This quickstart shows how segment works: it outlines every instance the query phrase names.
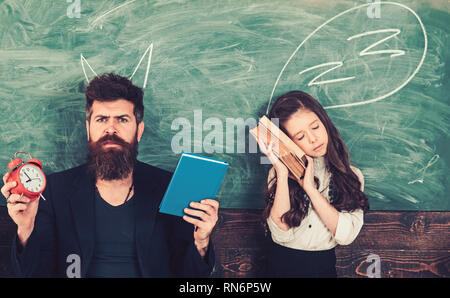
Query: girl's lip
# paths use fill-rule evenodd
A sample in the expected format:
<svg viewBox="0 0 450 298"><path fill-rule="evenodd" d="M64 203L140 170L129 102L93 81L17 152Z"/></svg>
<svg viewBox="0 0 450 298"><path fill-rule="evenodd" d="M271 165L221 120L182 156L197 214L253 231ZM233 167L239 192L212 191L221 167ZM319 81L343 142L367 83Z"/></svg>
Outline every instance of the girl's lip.
<svg viewBox="0 0 450 298"><path fill-rule="evenodd" d="M320 145L312 150L316 151L317 151L317 150L322 148L323 144Z"/></svg>

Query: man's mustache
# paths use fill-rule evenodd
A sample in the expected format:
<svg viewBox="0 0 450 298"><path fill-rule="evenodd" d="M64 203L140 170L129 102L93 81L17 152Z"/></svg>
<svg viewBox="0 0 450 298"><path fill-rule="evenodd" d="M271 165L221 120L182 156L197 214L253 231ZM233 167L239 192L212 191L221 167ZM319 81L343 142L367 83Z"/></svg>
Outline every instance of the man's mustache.
<svg viewBox="0 0 450 298"><path fill-rule="evenodd" d="M96 143L99 145L103 145L107 143L112 143L124 146L126 146L130 144L128 143L121 138L114 134L108 134L100 138Z"/></svg>

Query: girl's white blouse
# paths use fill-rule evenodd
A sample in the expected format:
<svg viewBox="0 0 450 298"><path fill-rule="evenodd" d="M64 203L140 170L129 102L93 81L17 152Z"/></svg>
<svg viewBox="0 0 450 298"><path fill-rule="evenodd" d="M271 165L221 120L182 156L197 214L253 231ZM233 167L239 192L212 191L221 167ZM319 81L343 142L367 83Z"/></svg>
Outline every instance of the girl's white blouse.
<svg viewBox="0 0 450 298"><path fill-rule="evenodd" d="M339 212L338 222L335 235L333 235L323 223L311 204L307 214L302 221L300 226L291 228L286 231L279 228L269 216L267 220L273 241L278 244L289 248L312 251L325 250L331 249L338 245L347 245L353 242L359 233L363 225L363 213L362 209L358 209L352 212ZM328 193L331 174L326 170L324 157L314 158L314 175L318 178L320 183L319 190L326 199L330 200ZM361 183L361 190L364 191L364 178L362 173L358 168L351 166ZM269 171L268 182L270 182L275 175L275 171L273 168Z"/></svg>

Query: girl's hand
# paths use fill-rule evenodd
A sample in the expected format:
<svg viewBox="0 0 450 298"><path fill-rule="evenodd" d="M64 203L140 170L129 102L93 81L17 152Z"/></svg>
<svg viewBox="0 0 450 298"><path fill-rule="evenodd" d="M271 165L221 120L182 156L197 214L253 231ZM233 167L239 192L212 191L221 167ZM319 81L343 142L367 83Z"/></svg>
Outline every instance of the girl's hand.
<svg viewBox="0 0 450 298"><path fill-rule="evenodd" d="M314 170L313 159L307 155L305 155L306 158L308 162L308 164L305 170L303 178L300 178L299 183L306 193L308 194L308 192L315 189L314 172Z"/></svg>
<svg viewBox="0 0 450 298"><path fill-rule="evenodd" d="M289 173L289 171L287 167L283 164L275 154L273 151L273 149L276 144L276 143L271 141L267 147L265 143L265 142L261 140L257 140L259 146L261 151L262 152L267 156L274 167L275 171L276 171L277 177L283 176L287 177Z"/></svg>

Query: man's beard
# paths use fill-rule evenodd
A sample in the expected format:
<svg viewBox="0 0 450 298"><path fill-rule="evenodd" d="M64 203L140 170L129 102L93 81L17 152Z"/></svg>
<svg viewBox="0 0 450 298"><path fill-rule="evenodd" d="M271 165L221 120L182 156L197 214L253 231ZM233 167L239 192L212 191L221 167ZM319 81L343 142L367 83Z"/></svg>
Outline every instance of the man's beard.
<svg viewBox="0 0 450 298"><path fill-rule="evenodd" d="M137 135L130 144L128 143L116 135L110 135L108 134L95 142L89 141L88 146L89 150L87 158L87 163L88 169L96 178L104 180L118 180L126 178L133 170L137 160L138 148ZM117 144L121 147L119 148L115 147L104 149L103 147L106 142Z"/></svg>

